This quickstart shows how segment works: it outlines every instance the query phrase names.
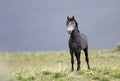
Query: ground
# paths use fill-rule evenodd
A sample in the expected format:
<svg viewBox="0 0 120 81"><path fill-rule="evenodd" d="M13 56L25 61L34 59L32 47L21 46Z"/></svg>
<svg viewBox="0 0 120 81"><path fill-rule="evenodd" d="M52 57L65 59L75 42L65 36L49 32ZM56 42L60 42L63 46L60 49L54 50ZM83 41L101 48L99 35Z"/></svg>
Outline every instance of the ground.
<svg viewBox="0 0 120 81"><path fill-rule="evenodd" d="M83 51L81 54L81 70L72 72L71 71L70 57L69 52L64 51L54 52L22 52L14 53L0 52L0 79L3 81L120 81L120 51L118 50L99 50L95 51L89 51L89 56L91 69L89 70L87 69L87 65L85 61L85 57ZM76 70L76 58L74 58L75 59L75 63L74 65Z"/></svg>

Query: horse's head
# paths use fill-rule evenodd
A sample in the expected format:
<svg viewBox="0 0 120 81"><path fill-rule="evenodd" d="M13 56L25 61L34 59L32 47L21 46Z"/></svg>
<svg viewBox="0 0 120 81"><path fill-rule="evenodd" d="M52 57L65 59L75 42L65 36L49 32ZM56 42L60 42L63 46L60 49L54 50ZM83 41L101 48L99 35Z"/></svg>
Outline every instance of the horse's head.
<svg viewBox="0 0 120 81"><path fill-rule="evenodd" d="M73 15L70 19L69 15L67 18L66 24L68 33L71 34L73 30L76 30L74 29L78 28L78 24L75 19Z"/></svg>

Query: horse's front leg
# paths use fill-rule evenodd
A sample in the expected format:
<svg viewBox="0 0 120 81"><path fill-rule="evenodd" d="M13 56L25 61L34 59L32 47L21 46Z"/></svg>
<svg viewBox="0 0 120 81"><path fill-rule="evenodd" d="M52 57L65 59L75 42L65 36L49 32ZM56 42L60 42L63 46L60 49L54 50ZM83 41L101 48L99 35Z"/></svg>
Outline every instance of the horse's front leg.
<svg viewBox="0 0 120 81"><path fill-rule="evenodd" d="M81 51L76 52L75 54L77 61L77 71L81 70L80 69L80 63L81 65L80 57Z"/></svg>
<svg viewBox="0 0 120 81"><path fill-rule="evenodd" d="M72 68L71 66L71 71L74 71L74 56L73 51L70 51L71 57L71 62Z"/></svg>

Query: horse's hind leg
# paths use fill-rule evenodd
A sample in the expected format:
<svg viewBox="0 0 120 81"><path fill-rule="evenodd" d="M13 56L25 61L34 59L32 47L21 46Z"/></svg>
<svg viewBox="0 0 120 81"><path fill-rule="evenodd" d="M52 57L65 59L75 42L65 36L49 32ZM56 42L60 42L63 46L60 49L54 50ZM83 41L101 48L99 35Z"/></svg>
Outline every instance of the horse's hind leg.
<svg viewBox="0 0 120 81"><path fill-rule="evenodd" d="M84 50L86 61L88 68L89 70L90 68L89 63L88 52L88 45Z"/></svg>

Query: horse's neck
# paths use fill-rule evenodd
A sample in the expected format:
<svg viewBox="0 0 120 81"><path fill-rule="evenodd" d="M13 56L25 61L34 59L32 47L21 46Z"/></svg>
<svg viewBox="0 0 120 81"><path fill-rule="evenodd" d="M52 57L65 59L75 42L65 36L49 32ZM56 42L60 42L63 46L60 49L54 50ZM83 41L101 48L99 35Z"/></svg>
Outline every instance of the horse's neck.
<svg viewBox="0 0 120 81"><path fill-rule="evenodd" d="M72 33L71 36L72 39L76 39L78 37L79 33L79 31L77 27Z"/></svg>

